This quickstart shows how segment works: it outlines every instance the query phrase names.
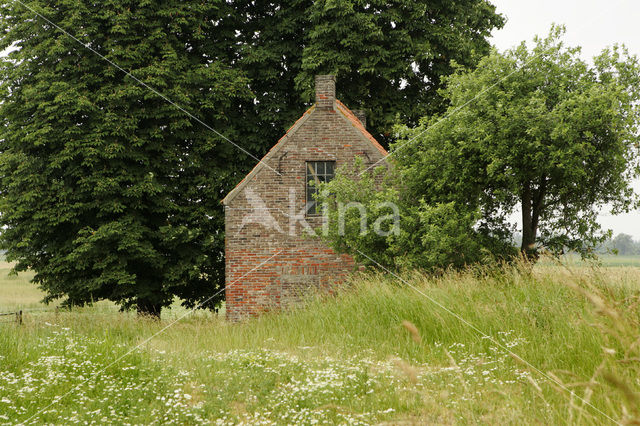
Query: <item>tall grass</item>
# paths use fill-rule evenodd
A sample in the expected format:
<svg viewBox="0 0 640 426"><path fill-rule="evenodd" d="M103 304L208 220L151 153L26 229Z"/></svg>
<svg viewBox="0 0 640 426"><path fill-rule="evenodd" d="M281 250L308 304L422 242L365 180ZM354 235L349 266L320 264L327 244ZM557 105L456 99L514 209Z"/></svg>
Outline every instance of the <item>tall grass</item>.
<svg viewBox="0 0 640 426"><path fill-rule="evenodd" d="M160 323L102 307L27 316L25 326L6 326L0 330L0 398L11 401L0 405L0 416L19 421L32 417L34 422L107 421L198 423L202 421L286 423L325 421L341 423L399 422L478 423L595 423L639 421L638 396L640 389L640 270L636 268L607 268L559 265L548 262L541 266L512 265L497 269L473 269L431 277L414 272L403 274L401 280L387 274L359 274L338 294L313 296L302 308L271 314L233 325L212 314L197 313L178 322L129 355L123 356L177 318L173 311ZM492 338L488 339L402 282L409 283ZM46 396L24 392L29 377L37 377ZM56 396L72 390L72 394L36 416ZM163 419L169 397L173 413ZM64 378L50 379L51 371L61 373ZM82 360L90 360L92 367L82 366Z"/></svg>

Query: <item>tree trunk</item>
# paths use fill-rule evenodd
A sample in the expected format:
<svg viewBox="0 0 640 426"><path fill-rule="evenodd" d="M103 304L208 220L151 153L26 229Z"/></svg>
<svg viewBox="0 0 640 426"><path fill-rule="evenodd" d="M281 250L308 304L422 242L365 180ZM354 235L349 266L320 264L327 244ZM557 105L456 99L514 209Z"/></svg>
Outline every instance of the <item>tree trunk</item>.
<svg viewBox="0 0 640 426"><path fill-rule="evenodd" d="M533 212L531 188L529 183L524 185L522 196L522 238L521 251L524 257L528 259L537 259L537 254L535 249L535 245L537 234L537 218L534 218Z"/></svg>
<svg viewBox="0 0 640 426"><path fill-rule="evenodd" d="M532 191L530 182L525 183L523 187L522 198L522 237L521 252L525 258L535 261L538 257L538 253L535 247L537 236L539 221L544 205L547 186L547 179L545 175L542 175L535 191Z"/></svg>
<svg viewBox="0 0 640 426"><path fill-rule="evenodd" d="M156 319L160 319L162 305L145 299L138 299L136 303L138 315L151 317Z"/></svg>

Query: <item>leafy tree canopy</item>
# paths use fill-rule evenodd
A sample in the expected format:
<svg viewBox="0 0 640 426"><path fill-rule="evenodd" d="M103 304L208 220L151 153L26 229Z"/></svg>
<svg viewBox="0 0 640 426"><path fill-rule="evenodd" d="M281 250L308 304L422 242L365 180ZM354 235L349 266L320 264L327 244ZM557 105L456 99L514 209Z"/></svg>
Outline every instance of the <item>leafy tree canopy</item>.
<svg viewBox="0 0 640 426"><path fill-rule="evenodd" d="M34 280L47 292L46 301L65 296L67 304L82 304L108 298L126 307L135 305L140 311L156 314L177 295L189 306L202 302L211 307L223 296L208 300L223 284L223 214L219 200L229 187L234 171L243 170L247 161L237 149L163 99L15 1L0 7L3 36L0 51L12 45L16 48L0 65L0 185L1 239L9 260L17 260L16 270L35 270ZM234 43L235 29L219 24L234 11L226 2L130 2L111 0L96 2L67 0L29 2L29 6L138 79L215 127L226 129L227 137L237 138L230 120L237 100L250 97L247 79L221 60Z"/></svg>
<svg viewBox="0 0 640 426"><path fill-rule="evenodd" d="M368 171L362 161L358 160L354 168L342 167L331 182L323 184L318 198L327 217L325 227L318 232L336 252L352 254L359 263L390 268L418 268L426 270L441 270L447 268L461 268L469 264L479 262L490 262L515 255L516 251L509 243L494 237L474 227L480 218L479 212L469 209L462 209L454 202L447 202L428 204L422 200L410 199L404 196L395 170L389 171L382 167L373 172Z"/></svg>
<svg viewBox="0 0 640 426"><path fill-rule="evenodd" d="M446 115L423 120L422 126L404 133L412 142L397 142L395 156L409 195L430 202L453 201L466 208L480 209L482 216L481 224L497 235L505 231L508 216L518 207L522 213L522 250L532 250L538 245L557 252L567 249L585 252L593 248L603 237L596 219L601 208L608 203L617 212L626 211L638 203L629 182L640 173L638 132L640 85L640 68L637 57L629 56L623 46L606 50L590 65L579 57L580 48L565 47L561 39L565 28L553 27L548 38L535 40L535 46L530 50L523 44L502 54L495 52L482 60L475 71L456 73L446 79L447 85L442 94L451 104Z"/></svg>
<svg viewBox="0 0 640 426"><path fill-rule="evenodd" d="M272 144L313 99L313 79L316 74L336 74L338 95L349 107L363 109L367 112L369 129L383 144L391 141L392 126L397 123L416 124L420 117L442 111L444 104L437 92L443 77L453 72L452 59L462 66L473 68L490 49L487 39L493 29L502 27L504 20L488 0L465 0L453 2L438 0L409 1L297 0L290 2L269 2L245 0L233 2L234 8L246 19L241 30L242 50L238 64L248 75L257 103L242 105L248 120L248 138L260 137Z"/></svg>
<svg viewBox="0 0 640 426"><path fill-rule="evenodd" d="M579 58L579 49L564 46L561 39L565 29L554 26L546 39L537 38L531 51L524 43L504 53L494 52L482 60L473 72L462 70L445 79L446 87L440 92L450 105L445 113L423 119L419 127L400 129L401 139L393 145L390 157L392 180L382 185L386 200L396 203L404 210L405 234L386 237L365 254L394 266L401 252L395 248L400 238L407 249L437 252L444 250L451 256L443 262L423 262L424 253L408 256L427 266L447 266L480 257L482 249L500 257L508 254L513 232L508 218L519 208L523 213L522 250L528 255L534 255L540 246L557 253L570 249L587 255L605 236L596 221L598 212L606 204L618 212L626 211L639 203L629 182L640 174L638 129L640 86L640 68L637 58L628 55L623 46L606 50L590 64ZM338 237L334 228L330 239L338 249L353 252L359 237L353 232ZM441 223L440 229L428 226L425 215L449 208L449 220L457 221L457 227ZM338 180L328 186L329 215L336 214L330 200L343 198ZM464 236L469 240L467 245L450 245ZM367 209L374 205L365 201Z"/></svg>

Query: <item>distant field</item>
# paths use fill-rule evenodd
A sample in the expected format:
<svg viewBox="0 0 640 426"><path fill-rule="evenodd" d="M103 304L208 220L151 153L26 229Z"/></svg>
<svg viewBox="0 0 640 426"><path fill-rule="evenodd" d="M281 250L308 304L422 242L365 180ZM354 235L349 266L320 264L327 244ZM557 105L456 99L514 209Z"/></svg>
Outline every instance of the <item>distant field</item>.
<svg viewBox="0 0 640 426"><path fill-rule="evenodd" d="M613 268L622 267L631 267L640 268L640 256L601 255L595 260L589 259L583 261L579 255L570 254L561 257L560 261L543 258L538 264L544 266L562 264L577 267L609 267Z"/></svg>
<svg viewBox="0 0 640 426"><path fill-rule="evenodd" d="M43 296L42 292L29 282L33 275L32 273L23 273L19 275L9 275L11 268L11 264L0 260L0 312L7 310L13 310L31 308L31 309L42 308L40 301Z"/></svg>
<svg viewBox="0 0 640 426"><path fill-rule="evenodd" d="M0 313L24 310L26 314L41 314L49 312L55 312L56 307L60 305L60 301L51 302L49 305L42 303L45 294L35 285L30 282L34 274L30 272L21 273L17 275L10 274L11 268L11 264L0 260ZM75 309L79 312L97 312L119 314L119 307L109 301L102 301L89 308ZM166 317L171 318L183 315L187 311L176 303L171 309L165 310Z"/></svg>
<svg viewBox="0 0 640 426"><path fill-rule="evenodd" d="M604 266L629 266L640 267L640 256L615 256L609 255L611 256L602 256L601 260Z"/></svg>
<svg viewBox="0 0 640 426"><path fill-rule="evenodd" d="M268 315L239 324L229 324L212 314L200 314L172 323L184 310L173 308L159 321L141 319L133 313L121 313L111 304L60 312L34 312L42 295L27 282L29 274L7 278L8 267L0 270L0 305L4 309L26 308L25 324L0 323L0 423L54 424L89 423L112 424L317 424L576 424L631 423L640 420L633 396L640 393L640 348L632 343L640 339L640 268L623 265L596 267L545 263L531 270L514 268L448 274L439 278L428 278L415 273L404 276L420 293L388 275L362 275L351 286L335 296L310 300L306 308ZM431 297L451 312L438 308L426 296ZM478 330L450 314L454 312Z"/></svg>
<svg viewBox="0 0 640 426"><path fill-rule="evenodd" d="M625 266L640 267L640 256L631 256L609 255L603 255L598 258L602 265L603 266L608 266L612 267ZM565 256L563 260L570 264L581 265L586 262L581 261L579 256Z"/></svg>

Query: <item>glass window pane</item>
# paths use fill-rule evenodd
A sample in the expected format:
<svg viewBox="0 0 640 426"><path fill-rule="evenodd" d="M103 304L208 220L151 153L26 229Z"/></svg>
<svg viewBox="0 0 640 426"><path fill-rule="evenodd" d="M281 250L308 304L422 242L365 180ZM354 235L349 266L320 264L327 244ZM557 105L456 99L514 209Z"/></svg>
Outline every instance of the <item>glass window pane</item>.
<svg viewBox="0 0 640 426"><path fill-rule="evenodd" d="M308 202L307 204L307 208L306 210L307 214L315 214L316 212L316 203L314 202Z"/></svg>
<svg viewBox="0 0 640 426"><path fill-rule="evenodd" d="M334 171L334 163L332 162L327 162L326 165L326 174L329 176L333 177Z"/></svg>
<svg viewBox="0 0 640 426"><path fill-rule="evenodd" d="M317 207L314 196L318 191L317 182L329 182L334 177L335 167L335 161L311 161L306 163L306 203L307 201L306 211L308 215L313 215L321 213ZM314 181L314 185L310 183Z"/></svg>

